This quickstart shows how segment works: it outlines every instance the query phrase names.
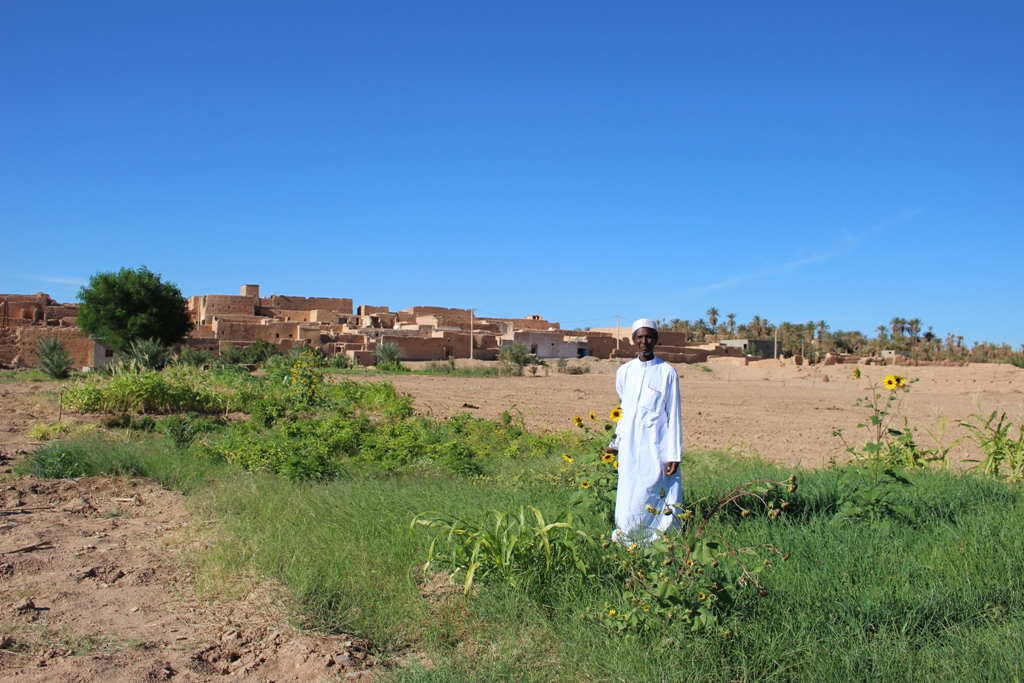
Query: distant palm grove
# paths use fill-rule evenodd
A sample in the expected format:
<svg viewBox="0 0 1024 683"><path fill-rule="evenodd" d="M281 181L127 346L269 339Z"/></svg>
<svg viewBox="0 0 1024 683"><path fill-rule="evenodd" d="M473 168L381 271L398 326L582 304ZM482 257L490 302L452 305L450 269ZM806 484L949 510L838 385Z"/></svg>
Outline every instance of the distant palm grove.
<svg viewBox="0 0 1024 683"><path fill-rule="evenodd" d="M941 337L933 332L931 326L925 327L921 319L893 317L887 325L878 325L872 338L859 331L832 330L829 324L823 320L800 323L783 322L777 325L756 314L748 323L737 323L735 313L723 315L714 306L706 311L705 317L694 320L675 319L658 321L662 331L683 332L690 341L702 342L729 339L754 339L769 340L777 337L782 355L788 356L800 354L813 361L827 353L877 355L884 350L900 350L908 353L911 359L932 361L1011 362L1017 365L1024 365L1024 343L1016 352L1011 345L973 341L968 347L963 336L950 332Z"/></svg>

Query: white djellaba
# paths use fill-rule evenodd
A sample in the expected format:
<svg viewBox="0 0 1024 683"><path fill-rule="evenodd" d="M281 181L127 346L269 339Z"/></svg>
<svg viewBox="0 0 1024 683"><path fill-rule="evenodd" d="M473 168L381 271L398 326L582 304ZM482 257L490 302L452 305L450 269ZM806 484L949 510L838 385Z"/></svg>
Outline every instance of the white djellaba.
<svg viewBox="0 0 1024 683"><path fill-rule="evenodd" d="M616 373L616 389L621 401L622 414L611 447L618 449L618 486L615 510L616 529L612 538L621 543L647 543L677 523L678 506L682 503L681 477L678 467L673 475L665 475L666 463L681 462L683 451L683 438L678 374L672 366L656 357L649 361L635 359L621 366ZM654 320L643 318L633 323L632 332L642 327L657 329Z"/></svg>

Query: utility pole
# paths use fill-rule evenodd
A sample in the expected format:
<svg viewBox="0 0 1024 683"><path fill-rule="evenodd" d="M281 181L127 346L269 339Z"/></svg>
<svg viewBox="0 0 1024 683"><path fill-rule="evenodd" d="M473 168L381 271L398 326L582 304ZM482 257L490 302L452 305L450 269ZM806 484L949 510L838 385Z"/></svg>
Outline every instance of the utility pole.
<svg viewBox="0 0 1024 683"><path fill-rule="evenodd" d="M470 343L469 358L473 359L474 336L473 335L473 325L474 309L470 308Z"/></svg>

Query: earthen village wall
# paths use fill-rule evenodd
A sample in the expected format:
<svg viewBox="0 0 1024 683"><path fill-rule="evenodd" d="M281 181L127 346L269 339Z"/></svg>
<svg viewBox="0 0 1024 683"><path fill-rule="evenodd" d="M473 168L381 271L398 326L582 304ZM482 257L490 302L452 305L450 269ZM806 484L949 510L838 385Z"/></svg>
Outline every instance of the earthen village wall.
<svg viewBox="0 0 1024 683"><path fill-rule="evenodd" d="M259 284L243 284L238 295L214 294L191 296L186 303L195 328L183 345L217 353L229 346L244 348L258 341L274 344L282 353L299 346L318 349L328 356L344 354L364 365L373 365L378 344L396 344L403 359L410 361L440 361L470 358L495 361L503 345L525 344L530 351L545 359L591 356L602 359L635 357L628 329L562 330L559 324L535 315L514 318L478 317L470 310L419 305L393 312L388 306L363 304L355 308L350 298L261 295ZM35 349L40 337L59 336L68 347L76 367L100 367L114 355L99 340L81 335L76 323L77 304L59 304L44 293L33 295L0 295L0 364L37 366ZM662 332L658 355L668 362L706 362L709 358L742 356L742 350L713 343L690 343L682 333Z"/></svg>

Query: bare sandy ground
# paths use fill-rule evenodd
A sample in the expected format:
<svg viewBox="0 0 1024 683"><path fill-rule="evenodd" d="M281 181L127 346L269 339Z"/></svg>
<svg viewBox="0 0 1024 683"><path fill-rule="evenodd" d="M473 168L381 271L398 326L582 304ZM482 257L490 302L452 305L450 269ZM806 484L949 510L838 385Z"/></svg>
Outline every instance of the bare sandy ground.
<svg viewBox="0 0 1024 683"><path fill-rule="evenodd" d="M196 682L221 680L276 681L367 680L366 667L372 663L364 642L345 636L323 637L293 629L287 621L282 591L255 580L224 600L212 595L198 600L190 563L182 561L182 554L202 548L211 532L191 519L179 496L145 480L126 481L99 476L78 481L21 479L2 482L0 501L0 681L108 681L114 683L161 680Z"/></svg>
<svg viewBox="0 0 1024 683"><path fill-rule="evenodd" d="M925 429L935 427L942 416L950 425L944 440L946 445L968 433L955 423L977 412L1005 411L1019 425L1024 414L1024 370L1008 365L977 364L964 367L899 367L861 366L862 378L854 381L851 365L800 367L761 361L751 367L679 365L685 444L687 449L727 449L758 454L774 462L815 467L844 456L844 446L830 434L834 428L844 429L847 436L856 441L856 425L864 419L863 410L854 407L856 400L869 394L869 378L879 382L888 373L897 373L917 381L902 403L911 424L918 426L918 443L929 448L934 442ZM466 412L493 419L508 409L521 411L529 429L554 430L570 428L572 417L594 411L603 416L617 403L613 374L618 362L592 362L590 374L572 375L541 371L536 377L460 377L405 375L389 376L399 390L412 394L417 410L442 416ZM949 454L954 463L978 455L972 443L964 441Z"/></svg>

